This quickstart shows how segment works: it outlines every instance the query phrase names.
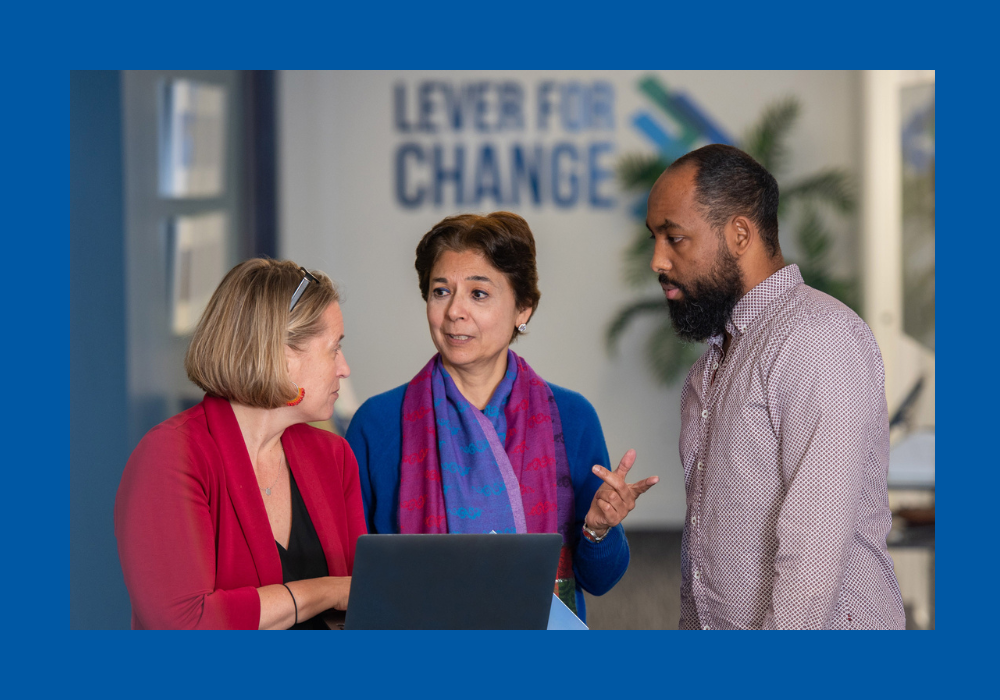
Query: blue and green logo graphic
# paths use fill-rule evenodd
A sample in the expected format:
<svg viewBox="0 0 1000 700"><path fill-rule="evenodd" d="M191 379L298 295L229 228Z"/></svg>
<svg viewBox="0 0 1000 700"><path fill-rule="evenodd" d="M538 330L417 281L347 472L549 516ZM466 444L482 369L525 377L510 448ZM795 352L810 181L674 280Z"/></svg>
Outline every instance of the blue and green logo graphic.
<svg viewBox="0 0 1000 700"><path fill-rule="evenodd" d="M671 161L685 154L697 146L713 143L734 144L733 140L720 128L690 99L682 91L669 91L666 85L653 76L646 76L639 81L638 88L662 114L641 110L633 115L632 123L659 151L665 159ZM662 119L665 115L667 122Z"/></svg>

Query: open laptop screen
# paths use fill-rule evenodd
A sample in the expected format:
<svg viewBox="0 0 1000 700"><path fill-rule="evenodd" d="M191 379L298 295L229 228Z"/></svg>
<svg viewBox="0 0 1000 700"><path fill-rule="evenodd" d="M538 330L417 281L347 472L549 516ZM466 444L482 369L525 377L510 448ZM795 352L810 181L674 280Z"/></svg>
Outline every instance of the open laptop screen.
<svg viewBox="0 0 1000 700"><path fill-rule="evenodd" d="M363 535L358 539L345 629L547 629L562 538L553 534L495 534Z"/></svg>

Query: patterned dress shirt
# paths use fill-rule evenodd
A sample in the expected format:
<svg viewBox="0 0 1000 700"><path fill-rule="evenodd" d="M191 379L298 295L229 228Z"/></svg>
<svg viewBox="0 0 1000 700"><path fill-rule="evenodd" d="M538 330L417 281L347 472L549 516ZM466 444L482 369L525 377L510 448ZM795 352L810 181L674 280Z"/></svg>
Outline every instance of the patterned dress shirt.
<svg viewBox="0 0 1000 700"><path fill-rule="evenodd" d="M887 496L889 443L882 357L870 329L852 310L833 298L805 285L797 265L786 266L752 289L738 303L726 328L732 339L727 354L723 353L724 334L710 338L708 349L690 371L683 390L680 452L685 474L687 510L682 542L681 628L904 628L903 605L885 539L892 523Z"/></svg>

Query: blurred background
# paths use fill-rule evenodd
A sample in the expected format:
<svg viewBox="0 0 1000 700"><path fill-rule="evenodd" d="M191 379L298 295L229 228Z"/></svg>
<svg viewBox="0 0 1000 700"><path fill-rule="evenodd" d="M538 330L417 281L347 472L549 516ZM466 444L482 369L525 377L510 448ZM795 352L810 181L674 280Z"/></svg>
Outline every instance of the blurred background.
<svg viewBox="0 0 1000 700"><path fill-rule="evenodd" d="M852 306L873 329L884 357L891 424L890 503L894 513L890 545L911 629L934 628L934 71L519 71L515 72L77 71L71 73L71 628L128 628L130 608L118 561L112 516L115 492L129 454L147 429L202 399L183 372L183 355L200 313L225 271L244 258L268 254L326 272L342 287L346 351L353 372L327 428L342 433L361 401L408 381L433 353L413 265L415 244L435 222L453 213L512 210L526 217L536 237L542 301L526 335L514 346L545 379L584 394L599 413L613 464L629 448L637 449L636 477L661 476L625 522L632 552L630 569L611 593L587 601L591 628L675 628L679 617L680 535L686 503L678 449L680 383L702 346L681 344L673 336L642 228L647 190L664 166L690 150L713 142L732 143L750 152L776 175L781 188L780 239L787 261L799 263L807 282Z"/></svg>

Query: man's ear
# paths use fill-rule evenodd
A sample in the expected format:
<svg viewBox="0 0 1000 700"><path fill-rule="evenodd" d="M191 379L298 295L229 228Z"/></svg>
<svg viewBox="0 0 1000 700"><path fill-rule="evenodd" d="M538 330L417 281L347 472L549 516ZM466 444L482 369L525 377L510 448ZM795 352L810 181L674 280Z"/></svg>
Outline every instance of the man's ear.
<svg viewBox="0 0 1000 700"><path fill-rule="evenodd" d="M739 257L746 253L750 248L753 243L758 237L758 232L756 227L750 219L742 215L738 215L732 219L727 229L727 241L734 256Z"/></svg>

